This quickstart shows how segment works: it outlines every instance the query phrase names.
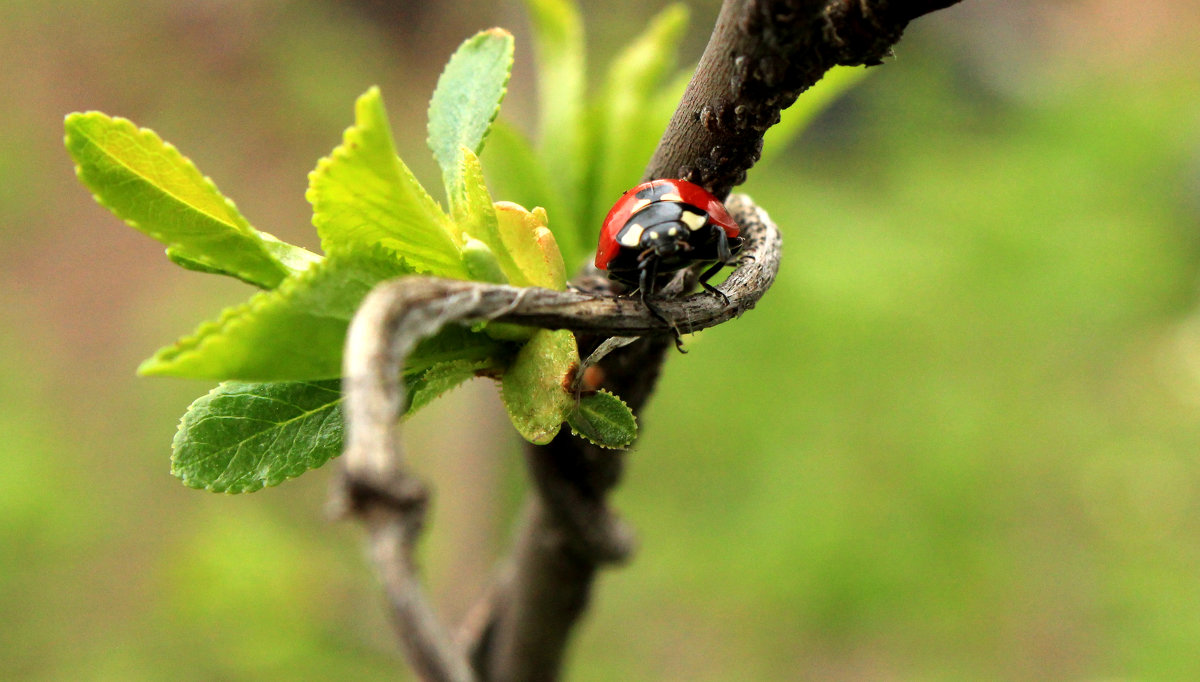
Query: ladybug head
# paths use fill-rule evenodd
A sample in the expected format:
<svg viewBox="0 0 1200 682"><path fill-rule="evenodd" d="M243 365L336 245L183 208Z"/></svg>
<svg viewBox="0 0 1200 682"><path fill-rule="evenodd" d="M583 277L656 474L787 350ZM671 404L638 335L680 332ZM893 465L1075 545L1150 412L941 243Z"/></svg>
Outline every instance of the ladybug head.
<svg viewBox="0 0 1200 682"><path fill-rule="evenodd" d="M687 234L676 222L657 225L644 230L640 240L640 244L647 254L652 253L658 257L670 256L683 251L691 250L691 246L686 242Z"/></svg>

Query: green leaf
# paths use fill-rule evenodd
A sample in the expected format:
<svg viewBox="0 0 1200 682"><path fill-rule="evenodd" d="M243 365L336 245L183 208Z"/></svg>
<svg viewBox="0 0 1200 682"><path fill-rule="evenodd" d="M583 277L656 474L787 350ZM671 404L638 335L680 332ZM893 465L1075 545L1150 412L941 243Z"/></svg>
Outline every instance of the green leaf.
<svg viewBox="0 0 1200 682"><path fill-rule="evenodd" d="M769 162L785 150L792 141L802 133L815 118L849 90L863 80L872 70L865 67L852 67L838 66L827 72L821 80L803 93L794 104L782 112L780 122L768 130L765 134L760 164Z"/></svg>
<svg viewBox="0 0 1200 682"><path fill-rule="evenodd" d="M349 322L360 302L374 285L381 281L412 272L403 263L381 249L362 253L337 252L272 291L260 292L243 304L226 310L215 320L201 324L194 333L159 351L139 367L140 374L245 381L279 381L333 378L340 375L342 348Z"/></svg>
<svg viewBox="0 0 1200 682"><path fill-rule="evenodd" d="M514 43L512 35L500 28L493 28L479 33L464 42L452 56L441 74L428 109L428 143L441 168L447 193L451 200L460 190L463 177L463 149L478 155L504 96L513 63Z"/></svg>
<svg viewBox="0 0 1200 682"><path fill-rule="evenodd" d="M276 259L290 269L293 274L306 270L312 265L323 260L322 256L313 253L303 248L283 241L266 232L260 232L259 234L267 251L273 255Z"/></svg>
<svg viewBox="0 0 1200 682"><path fill-rule="evenodd" d="M373 87L356 101L356 124L345 131L343 143L328 157L321 160L309 177L310 186L306 196L314 208L314 223L321 237L323 248L327 253L383 245L398 253L415 270L445 277L468 279L468 274L459 253L459 238L450 227L449 220L396 154L386 114L378 88Z"/></svg>
<svg viewBox="0 0 1200 682"><path fill-rule="evenodd" d="M248 383L226 382L192 403L182 419L173 443L172 473L190 487L228 493L250 492L277 484L320 466L342 452L343 426L339 381Z"/></svg>
<svg viewBox="0 0 1200 682"><path fill-rule="evenodd" d="M574 407L574 395L566 389L579 364L578 350L573 334L566 330L542 330L537 331L519 351L516 358L502 377L501 396L514 426L523 437L536 444L547 444L557 433L569 413Z"/></svg>
<svg viewBox="0 0 1200 682"><path fill-rule="evenodd" d="M260 381L316 380L340 376L345 336L351 320L363 298L378 282L411 272L382 249L362 254L336 253L304 273L287 281L274 291L258 293L244 304L225 310L217 319L201 324L194 333L161 350L140 365L139 374L225 380ZM418 344L408 359L405 372L422 371L441 361L502 357L506 352L503 343L455 324Z"/></svg>
<svg viewBox="0 0 1200 682"><path fill-rule="evenodd" d="M437 398L464 382L485 372L496 370L501 366L494 359L487 358L480 360L461 359L436 364L410 381L406 391L410 403L406 413L411 415Z"/></svg>
<svg viewBox="0 0 1200 682"><path fill-rule="evenodd" d="M675 64L675 54L688 22L688 11L685 5L675 4L667 7L651 20L645 31L631 42L614 60L607 75L603 98L597 104L600 129L600 147L593 157L596 167L595 203L589 213L601 218L613 201L640 179L662 131L668 122L670 114L655 106L664 90L664 84ZM600 224L597 220L590 234L594 235Z"/></svg>
<svg viewBox="0 0 1200 682"><path fill-rule="evenodd" d="M567 422L574 434L598 446L617 449L629 447L635 440L637 433L636 417L626 403L611 393L602 389L596 393L582 398L577 408L568 415Z"/></svg>
<svg viewBox="0 0 1200 682"><path fill-rule="evenodd" d="M514 261L507 244L502 240L498 231L496 211L486 185L478 157L470 149L463 148L461 185L451 199L452 212L457 226L464 231L465 235L487 245L504 275L504 281L517 286L528 286L529 280Z"/></svg>
<svg viewBox="0 0 1200 682"><path fill-rule="evenodd" d="M495 254L489 246L480 240L468 237L462 251L466 265L473 281L501 284L505 284L509 282Z"/></svg>
<svg viewBox="0 0 1200 682"><path fill-rule="evenodd" d="M168 246L172 259L194 269L230 275L267 289L277 286L285 277L299 269L295 261L284 260L276 247L267 245L267 240L282 243L255 230L210 179L202 175L191 161L149 129L140 129L126 119L112 118L98 112L74 113L65 119L65 145L75 161L77 176L93 193L97 201L132 226Z"/></svg>
<svg viewBox="0 0 1200 682"><path fill-rule="evenodd" d="M304 271L310 266L322 260L321 256L312 253L301 247L295 246L282 241L267 233L260 233L265 247L277 260L296 273ZM239 273L215 267L192 259L174 247L167 247L166 254L169 260L183 268L199 272L229 276L240 279L251 285L262 286L259 282L244 280Z"/></svg>
<svg viewBox="0 0 1200 682"><path fill-rule="evenodd" d="M571 433L603 448L621 449L630 447L637 436L637 418L625 401L603 389L593 394L581 398L580 403L566 418L566 422L571 428Z"/></svg>
<svg viewBox="0 0 1200 682"><path fill-rule="evenodd" d="M585 40L578 6L570 0L526 0L525 4L532 22L538 78L539 104L540 153L548 177L555 180L543 186L558 196L561 206L553 205L543 197L535 201L514 195L499 194L502 199L512 200L527 206L544 206L548 210L554 230L569 263L574 263L593 247L583 235L589 226L581 225L587 156L584 151L588 146L584 107L587 98L585 70Z"/></svg>
<svg viewBox="0 0 1200 682"><path fill-rule="evenodd" d="M567 207L569 203L578 199L578 189L574 195L564 190L560 183L553 182L525 135L502 119L496 121L481 159L493 195L518 206L543 207L548 218L541 223L552 231L561 250L560 257L571 266L570 271L576 271L594 250L594 234L589 232L584 246L574 222L576 218Z"/></svg>

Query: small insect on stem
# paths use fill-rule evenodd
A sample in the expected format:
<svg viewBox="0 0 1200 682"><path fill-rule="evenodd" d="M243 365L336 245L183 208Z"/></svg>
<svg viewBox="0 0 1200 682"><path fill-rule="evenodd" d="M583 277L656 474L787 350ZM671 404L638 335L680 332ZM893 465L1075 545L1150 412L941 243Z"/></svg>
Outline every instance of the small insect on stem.
<svg viewBox="0 0 1200 682"><path fill-rule="evenodd" d="M635 288L640 299L655 317L670 326L675 334L676 345L682 351L678 329L652 303L654 294L680 270L692 266L712 263L697 279L700 286L729 303L728 297L708 281L724 267L735 263L735 257L742 245L739 228L720 200L703 188L693 183L676 179L658 179L641 184L625 192L609 212L602 227L595 262L596 267L607 272L610 279Z"/></svg>

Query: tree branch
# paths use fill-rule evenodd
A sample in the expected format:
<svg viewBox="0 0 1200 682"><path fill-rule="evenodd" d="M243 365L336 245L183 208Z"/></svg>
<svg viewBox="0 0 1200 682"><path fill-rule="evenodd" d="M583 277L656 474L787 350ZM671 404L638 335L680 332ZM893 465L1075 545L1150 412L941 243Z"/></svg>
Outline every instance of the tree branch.
<svg viewBox="0 0 1200 682"><path fill-rule="evenodd" d="M569 635L586 606L598 567L624 558L631 549L630 535L607 508L606 496L620 479L624 455L600 449L563 432L547 446L528 446L526 460L535 486L514 553L486 600L470 614L460 644L451 643L418 586L412 552L425 507L425 490L403 467L394 423L404 402L398 378L403 359L416 340L445 324L485 319L576 331L584 353L610 336L644 336L604 358L598 365L608 387L639 412L652 392L670 342L669 328L635 299L609 297L614 285L591 274L575 282L588 292L554 292L423 278L383 284L367 298L355 319L347 344L345 376L347 444L341 488L345 507L367 524L374 559L385 584L399 636L413 665L425 679L434 681L537 682L557 680ZM668 177L694 181L722 198L745 179L747 170L758 160L764 132L779 119L779 113L836 64L879 64L910 20L958 0L726 0L700 64L646 171L645 179ZM772 282L778 265L778 231L747 198L734 196L727 205L751 241L746 252L753 257L727 279L728 306L706 294L656 302L656 306L683 332L697 331L737 316L754 305Z"/></svg>
<svg viewBox="0 0 1200 682"><path fill-rule="evenodd" d="M454 644L429 604L418 580L413 552L427 505L427 490L404 466L397 422L403 412L404 396L400 374L406 357L417 343L447 325L493 321L611 336L653 335L642 343L666 347L670 327L636 299L422 277L408 277L381 284L366 297L350 327L344 361L346 444L336 501L337 509L361 519L369 533L370 554L383 581L397 630L411 663L425 680L463 682L476 679L466 649ZM529 462L538 494L527 513L527 531L516 550L514 589L502 603L509 607L499 612L525 626L483 628L495 633L487 680L544 679L528 666L557 668L570 626L582 610L595 566L627 556L631 537L608 513L603 494L616 483L621 455L591 447L580 461L562 455L561 449L579 447L561 436L550 445L531 452ZM747 238L744 262L723 285L729 302L705 293L661 303L659 311L681 329L695 331L721 323L753 307L773 282L779 266L780 234L763 211L742 195L727 202ZM644 402L645 394L625 396L636 409ZM559 640L555 646L546 646L545 639Z"/></svg>
<svg viewBox="0 0 1200 682"><path fill-rule="evenodd" d="M861 0L726 0L702 59L642 179L666 177L685 179L702 185L721 198L744 180L747 170L759 159L764 131L779 120L779 113L836 64L876 64L891 48L910 19L958 0L930 0L905 3L870 2ZM526 459L539 494L529 507L513 560L493 594L471 621L473 629L466 634L475 664L489 682L557 679L568 635L586 605L596 569L604 562L577 547L586 527L579 518L610 519L605 499L622 474L623 457L604 452L564 432L547 446L528 445ZM611 354L600 364L607 381L605 387L622 396L637 413L652 392L670 344L661 337L649 337ZM553 508L541 502L550 497L548 488L576 489L575 497L587 503ZM597 340L581 336L581 349L593 346ZM578 467L562 472L562 462L578 463ZM596 283L597 289L612 290L612 284Z"/></svg>
<svg viewBox="0 0 1200 682"><path fill-rule="evenodd" d="M694 75L647 169L646 178L680 178L703 185L720 198L745 180L747 170L759 159L764 131L779 121L779 112L793 103L798 95L820 80L826 71L837 65L879 64L899 38L910 20L927 13L954 4L959 0L918 0L911 2L852 0L727 0L723 5L713 33Z"/></svg>

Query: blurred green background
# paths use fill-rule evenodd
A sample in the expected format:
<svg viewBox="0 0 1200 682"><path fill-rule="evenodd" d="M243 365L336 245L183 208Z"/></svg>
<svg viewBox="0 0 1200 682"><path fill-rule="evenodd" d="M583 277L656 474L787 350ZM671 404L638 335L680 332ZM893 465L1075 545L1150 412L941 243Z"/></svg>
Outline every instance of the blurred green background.
<svg viewBox="0 0 1200 682"><path fill-rule="evenodd" d="M1200 680L1200 120L1200 5L1185 0L967 3L915 23L891 60L831 109L798 143L752 173L745 187L783 227L786 253L780 279L755 312L690 340L690 354L671 358L616 504L640 531L641 549L631 565L606 574L571 655L569 680ZM383 87L402 154L421 178L437 178L424 144L424 109L442 63L465 36L494 24L518 34L518 64L503 115L528 129L535 96L527 22L517 2L427 3L191 0L7 1L0 8L0 422L0 678L15 680L240 680L397 679L401 664L355 527L325 520L326 470L247 497L189 491L168 475L169 446L177 418L207 383L134 378L137 361L249 292L241 284L177 270L156 244L110 217L75 180L60 138L66 112L97 108L153 128L196 161L259 228L313 248L305 175L352 121L352 99L373 83ZM438 497L426 559L437 599L456 615L479 593L509 534L521 483L519 448L488 382L475 382L413 420L406 438ZM585 7L595 67L662 3L622 0ZM716 2L696 2L684 61L697 59L716 13Z"/></svg>

